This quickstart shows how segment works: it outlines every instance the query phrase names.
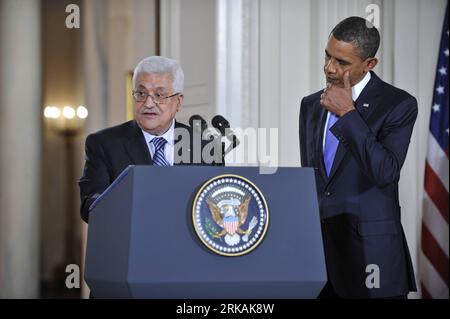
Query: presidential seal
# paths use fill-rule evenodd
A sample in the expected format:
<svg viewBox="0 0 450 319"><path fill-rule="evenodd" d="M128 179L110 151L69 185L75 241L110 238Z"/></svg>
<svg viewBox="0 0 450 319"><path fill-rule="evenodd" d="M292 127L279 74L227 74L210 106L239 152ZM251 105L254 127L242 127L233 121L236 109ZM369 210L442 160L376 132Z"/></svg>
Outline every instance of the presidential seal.
<svg viewBox="0 0 450 319"><path fill-rule="evenodd" d="M263 195L259 189L251 182L243 177L235 175L222 175L214 178L205 183L199 190L194 200L192 209L193 225L198 236L204 245L209 249L220 255L229 256L240 256L248 253L257 247L263 239L267 231L269 220L269 216L267 204Z"/></svg>

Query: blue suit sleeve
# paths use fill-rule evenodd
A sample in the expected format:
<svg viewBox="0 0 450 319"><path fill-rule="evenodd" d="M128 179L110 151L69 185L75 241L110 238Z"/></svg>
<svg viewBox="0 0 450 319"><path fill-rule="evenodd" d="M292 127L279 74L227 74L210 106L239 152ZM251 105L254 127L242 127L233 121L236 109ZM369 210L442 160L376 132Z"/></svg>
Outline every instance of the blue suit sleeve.
<svg viewBox="0 0 450 319"><path fill-rule="evenodd" d="M380 188L399 181L400 177L400 171L406 157L415 121L417 117L417 102L415 98L411 96L394 107L383 124L377 135L373 133L357 110L353 110L342 117L330 130L338 139L352 154L357 161L361 168L366 174Z"/></svg>

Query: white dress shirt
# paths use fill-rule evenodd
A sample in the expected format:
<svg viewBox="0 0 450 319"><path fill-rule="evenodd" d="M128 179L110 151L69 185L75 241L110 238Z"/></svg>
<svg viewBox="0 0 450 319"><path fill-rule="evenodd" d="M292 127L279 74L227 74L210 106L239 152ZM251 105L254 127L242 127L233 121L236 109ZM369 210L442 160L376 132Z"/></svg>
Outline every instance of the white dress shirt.
<svg viewBox="0 0 450 319"><path fill-rule="evenodd" d="M163 135L159 136L152 135L141 128L141 129L143 133L152 158L154 157L155 150L155 146L151 142L154 138L161 137L163 137L167 142L164 147L164 154L166 159L170 165L171 166L173 166L174 162L174 136L175 120L173 120L172 124L168 131L166 131Z"/></svg>
<svg viewBox="0 0 450 319"><path fill-rule="evenodd" d="M363 90L371 79L371 75L369 71L362 80L354 86L352 88L352 97L353 101L356 101ZM323 140L323 150L325 150L325 143L327 131L327 128L330 115L330 112L327 112L327 117L324 129Z"/></svg>

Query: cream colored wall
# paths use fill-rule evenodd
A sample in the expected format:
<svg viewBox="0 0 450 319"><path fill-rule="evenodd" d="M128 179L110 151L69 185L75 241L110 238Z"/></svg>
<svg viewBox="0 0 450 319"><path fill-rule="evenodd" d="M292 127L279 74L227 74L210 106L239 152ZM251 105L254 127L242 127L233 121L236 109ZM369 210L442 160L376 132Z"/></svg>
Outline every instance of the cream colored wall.
<svg viewBox="0 0 450 319"><path fill-rule="evenodd" d="M215 87L216 65L216 2L209 0L162 0L161 5L161 55L173 58L179 61L185 73L185 102L183 108L177 115L177 121L187 123L191 115L200 114L207 120L213 117L215 109Z"/></svg>

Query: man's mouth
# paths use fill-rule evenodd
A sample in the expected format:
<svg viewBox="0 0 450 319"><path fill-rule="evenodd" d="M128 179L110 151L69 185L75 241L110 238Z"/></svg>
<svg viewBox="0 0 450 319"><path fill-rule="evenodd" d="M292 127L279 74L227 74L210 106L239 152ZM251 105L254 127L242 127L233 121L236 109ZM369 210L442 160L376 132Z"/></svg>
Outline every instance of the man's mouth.
<svg viewBox="0 0 450 319"><path fill-rule="evenodd" d="M329 77L326 77L326 78L327 83L336 84L341 82L337 79Z"/></svg>
<svg viewBox="0 0 450 319"><path fill-rule="evenodd" d="M141 114L146 117L155 117L159 115L159 113L155 111L151 110L146 110L141 113Z"/></svg>
<svg viewBox="0 0 450 319"><path fill-rule="evenodd" d="M158 114L156 113L143 113L142 116L147 119L154 119L158 117Z"/></svg>

